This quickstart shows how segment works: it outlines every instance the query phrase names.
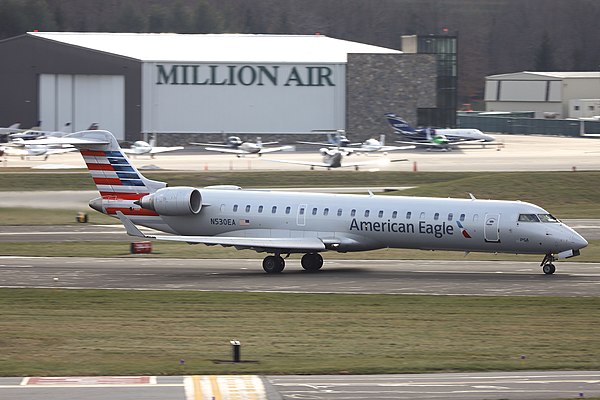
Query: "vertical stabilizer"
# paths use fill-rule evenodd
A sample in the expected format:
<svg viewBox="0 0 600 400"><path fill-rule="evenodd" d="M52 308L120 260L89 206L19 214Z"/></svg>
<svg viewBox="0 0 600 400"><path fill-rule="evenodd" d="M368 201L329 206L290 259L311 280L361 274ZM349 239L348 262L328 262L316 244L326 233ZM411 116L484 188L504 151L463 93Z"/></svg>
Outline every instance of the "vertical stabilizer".
<svg viewBox="0 0 600 400"><path fill-rule="evenodd" d="M122 211L127 215L136 215L145 214L147 210L140 209L133 207L131 203L147 195L167 186L166 183L145 178L131 163L112 134L107 131L96 130L78 132L68 135L62 139L79 149L101 196L102 203L107 214L113 214L117 211Z"/></svg>

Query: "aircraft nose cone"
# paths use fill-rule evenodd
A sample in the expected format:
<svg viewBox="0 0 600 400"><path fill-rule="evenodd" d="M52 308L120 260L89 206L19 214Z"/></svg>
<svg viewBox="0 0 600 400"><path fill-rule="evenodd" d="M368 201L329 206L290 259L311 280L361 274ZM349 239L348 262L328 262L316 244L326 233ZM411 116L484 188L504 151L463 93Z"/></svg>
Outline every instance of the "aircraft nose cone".
<svg viewBox="0 0 600 400"><path fill-rule="evenodd" d="M580 249L585 247L588 246L588 241L578 234L574 234L572 238L571 239L572 244L574 249Z"/></svg>

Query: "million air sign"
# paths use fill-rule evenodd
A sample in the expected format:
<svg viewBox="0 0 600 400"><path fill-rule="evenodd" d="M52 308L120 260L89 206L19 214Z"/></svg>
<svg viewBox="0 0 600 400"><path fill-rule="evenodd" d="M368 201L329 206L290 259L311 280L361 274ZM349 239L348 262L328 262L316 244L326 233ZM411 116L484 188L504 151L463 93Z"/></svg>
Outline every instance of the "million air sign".
<svg viewBox="0 0 600 400"><path fill-rule="evenodd" d="M231 86L262 86L266 85L279 86L318 86L335 86L332 76L333 72L332 68L325 66L293 66L280 73L280 66L274 65L269 66L259 65L195 65L175 64L169 65L157 64L156 85L179 85L220 86L224 85Z"/></svg>
<svg viewBox="0 0 600 400"><path fill-rule="evenodd" d="M201 132L274 133L292 133L309 132L316 129L345 129L345 64L262 64L232 63L223 64L213 63L171 63L149 62L142 65L142 77L143 83L142 128L144 132L189 133Z"/></svg>

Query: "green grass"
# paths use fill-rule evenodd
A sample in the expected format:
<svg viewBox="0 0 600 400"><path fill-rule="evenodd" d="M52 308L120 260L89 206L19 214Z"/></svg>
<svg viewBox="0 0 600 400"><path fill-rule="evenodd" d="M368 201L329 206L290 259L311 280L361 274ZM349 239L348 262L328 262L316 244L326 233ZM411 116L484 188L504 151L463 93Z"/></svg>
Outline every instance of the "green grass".
<svg viewBox="0 0 600 400"><path fill-rule="evenodd" d="M273 374L334 373L388 373L538 369L600 369L600 298L403 296L395 295L335 295L195 292L177 291L122 291L35 289L0 289L1 338L0 375L176 374L265 373ZM239 339L242 344L242 358L257 363L215 364L213 360L230 360L230 339ZM185 359L185 367L179 365L179 359Z"/></svg>

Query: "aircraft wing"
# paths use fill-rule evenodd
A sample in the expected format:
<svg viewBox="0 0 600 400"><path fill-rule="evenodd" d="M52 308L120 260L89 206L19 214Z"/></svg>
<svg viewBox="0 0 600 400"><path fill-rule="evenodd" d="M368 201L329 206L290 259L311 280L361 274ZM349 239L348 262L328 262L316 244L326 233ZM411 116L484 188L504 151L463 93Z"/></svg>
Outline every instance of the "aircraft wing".
<svg viewBox="0 0 600 400"><path fill-rule="evenodd" d="M379 149L376 151L383 152L393 151L410 150L414 149L417 147L413 144L409 145L403 146L383 146Z"/></svg>
<svg viewBox="0 0 600 400"><path fill-rule="evenodd" d="M176 146L172 147L152 147L150 154L155 154L167 152L184 149L184 147L182 146Z"/></svg>
<svg viewBox="0 0 600 400"><path fill-rule="evenodd" d="M72 137L52 137L44 139L29 140L26 144L52 145L98 145L109 144L108 140L94 139L84 139Z"/></svg>
<svg viewBox="0 0 600 400"><path fill-rule="evenodd" d="M210 151L223 153L236 154L240 155L240 154L244 155L248 154L252 154L252 153L240 149L236 149L225 147L205 147L205 150Z"/></svg>
<svg viewBox="0 0 600 400"><path fill-rule="evenodd" d="M44 154L49 155L53 155L62 154L75 151L78 150L74 147L69 147L67 148L53 148L47 149L46 153Z"/></svg>
<svg viewBox="0 0 600 400"><path fill-rule="evenodd" d="M292 148L291 146L280 146L278 147L272 147L268 148L262 147L259 152L259 154L264 154L293 149Z"/></svg>
<svg viewBox="0 0 600 400"><path fill-rule="evenodd" d="M318 167L331 168L333 167L329 164L322 162L314 162L295 160L287 160L267 159L262 159L265 161L284 163L290 164L303 165L314 167Z"/></svg>
<svg viewBox="0 0 600 400"><path fill-rule="evenodd" d="M296 249L308 251L321 251L326 250L324 242L318 238L271 238L249 237L215 236L194 236L172 235L144 235L131 220L126 217L122 212L118 211L116 214L125 227L128 235L152 239L193 243L201 243L209 245L236 246L234 247L253 248L282 249Z"/></svg>
<svg viewBox="0 0 600 400"><path fill-rule="evenodd" d="M188 144L199 146L209 146L222 147L226 148L231 146L226 144L212 143L203 143L195 142L191 142Z"/></svg>

